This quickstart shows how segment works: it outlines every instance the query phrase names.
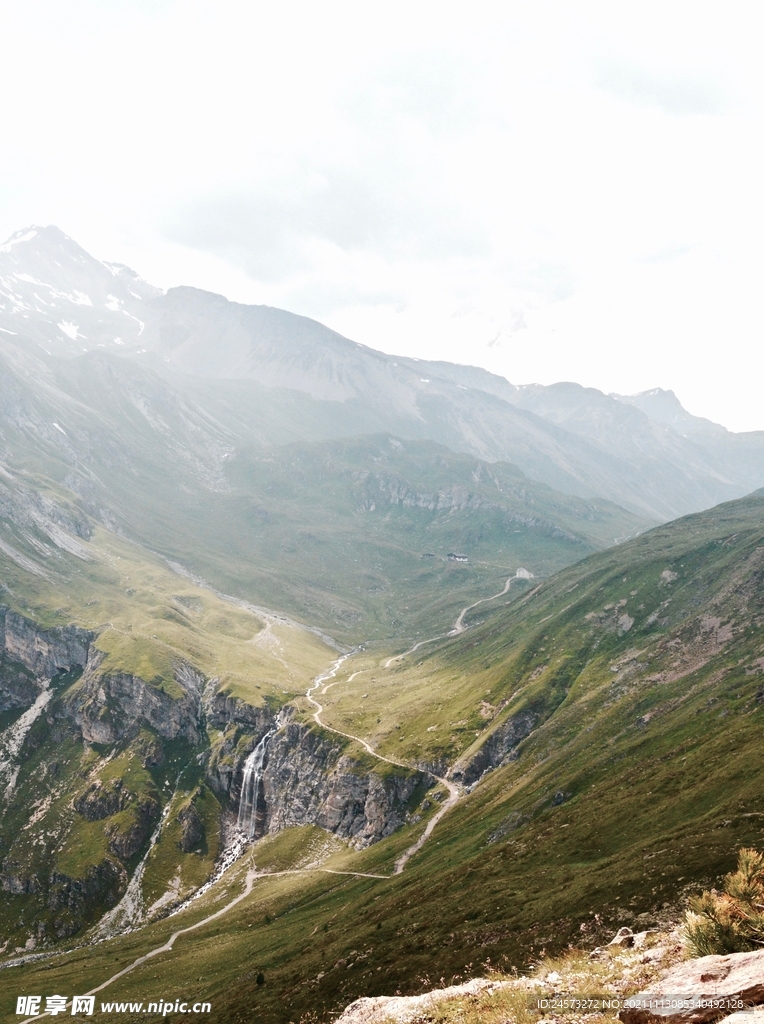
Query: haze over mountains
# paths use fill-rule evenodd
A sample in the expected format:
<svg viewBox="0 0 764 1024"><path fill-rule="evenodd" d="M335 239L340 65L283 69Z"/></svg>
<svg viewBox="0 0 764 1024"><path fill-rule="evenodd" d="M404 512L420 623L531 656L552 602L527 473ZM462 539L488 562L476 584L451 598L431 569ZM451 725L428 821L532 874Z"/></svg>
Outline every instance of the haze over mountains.
<svg viewBox="0 0 764 1024"><path fill-rule="evenodd" d="M317 322L271 307L244 306L198 289L180 287L161 294L127 268L95 260L58 229L33 227L15 234L0 250L0 354L23 376L39 374L46 355L93 367L95 360L146 388L160 389L165 400L205 418L216 443L273 445L385 432L403 439L432 440L483 460L512 462L531 478L574 496L606 498L646 521L662 521L749 493L764 483L764 431L736 434L686 412L672 393L658 389L631 397L609 395L571 383L517 386L482 369L385 355L342 337Z"/></svg>
<svg viewBox="0 0 764 1024"><path fill-rule="evenodd" d="M96 261L56 228L29 228L0 247L0 954L20 993L88 991L108 983L114 998L184 996L202 984L219 1021L326 1020L355 996L417 989L425 976L468 972L487 956L517 964L626 922L651 927L676 897L677 885L707 883L730 865L735 844L761 843L761 717L764 712L764 496L764 438L764 432L737 434L687 413L670 391L618 397L569 383L518 387L481 369L382 354L285 310L241 305L191 287L159 292L125 267ZM145 957L188 923L195 925L173 951Z"/></svg>

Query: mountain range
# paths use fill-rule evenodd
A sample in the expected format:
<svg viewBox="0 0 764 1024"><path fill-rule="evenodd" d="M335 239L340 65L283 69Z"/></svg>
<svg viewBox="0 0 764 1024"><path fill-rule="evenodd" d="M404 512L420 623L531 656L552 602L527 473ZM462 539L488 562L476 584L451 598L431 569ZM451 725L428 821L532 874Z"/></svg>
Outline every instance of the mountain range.
<svg viewBox="0 0 764 1024"><path fill-rule="evenodd" d="M266 445L385 432L404 439L431 440L484 460L512 462L531 478L572 495L605 498L648 520L662 521L746 494L764 484L764 431L736 434L686 412L672 393L658 389L631 397L609 395L574 384L516 386L482 369L387 355L349 340L310 319L269 307L242 305L194 288L173 288L163 295L124 266L97 261L56 228L32 228L17 233L0 248L0 324L4 341L28 352L85 363L97 352L154 372L146 380L162 379L173 395L199 406L240 441Z"/></svg>
<svg viewBox="0 0 764 1024"><path fill-rule="evenodd" d="M193 288L155 289L124 266L97 261L56 228L32 227L0 246L0 980L14 995L105 990L109 999L211 999L214 1021L327 1021L355 996L418 991L429 979L465 975L488 960L509 970L575 942L593 946L623 923L646 929L670 919L683 895L713 882L734 863L737 846L762 844L760 720L764 710L764 431L738 435L686 412L670 391L618 397L573 384L517 386L482 369L381 354L292 312L239 304ZM144 1020L138 1009L105 1014L105 1019Z"/></svg>

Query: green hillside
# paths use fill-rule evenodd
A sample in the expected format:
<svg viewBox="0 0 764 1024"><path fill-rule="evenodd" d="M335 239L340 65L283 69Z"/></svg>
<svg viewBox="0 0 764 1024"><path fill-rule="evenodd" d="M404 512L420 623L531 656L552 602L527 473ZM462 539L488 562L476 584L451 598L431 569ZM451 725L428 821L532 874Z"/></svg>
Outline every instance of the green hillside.
<svg viewBox="0 0 764 1024"><path fill-rule="evenodd" d="M653 525L610 502L567 496L526 478L516 467L456 454L430 441L404 442L387 435L275 446L253 443L249 433L237 434L149 370L116 356L96 352L67 361L54 359L41 350L17 349L5 342L0 361L0 521L13 547L44 569L51 538L40 535L41 520L62 519L52 506L67 508L65 522L98 523L159 553L236 598L281 610L348 643L396 635L413 636L438 624L525 562L536 575L545 575ZM471 562L455 571L444 559L450 551L467 552ZM265 408L265 419L278 417L278 411Z"/></svg>
<svg viewBox="0 0 764 1024"><path fill-rule="evenodd" d="M175 946L108 987L108 999L193 996L212 1000L215 1021L296 1021L310 1010L319 1018L361 994L415 991L440 978L479 972L484 963L524 966L540 953L575 943L594 944L621 923L645 927L671 914L682 894L706 886L734 865L737 848L764 842L762 723L764 710L764 497L754 496L661 527L615 549L596 554L537 585L534 581L508 605L501 599L476 607L464 633L438 641L384 667L395 651L368 650L347 661L326 695L325 724L368 738L382 754L408 763L447 762L469 790L401 874L379 880L422 829L437 805L437 790L424 798L404 828L363 851L328 849L324 869L365 872L367 877L344 877L312 869L261 880L229 913L178 939ZM184 914L96 947L85 947L55 959L9 969L14 991L74 991L100 983L187 923L201 919L215 907L214 891ZM260 870L311 864L312 830L289 830L257 843L253 856ZM233 898L243 882L246 861L220 884Z"/></svg>

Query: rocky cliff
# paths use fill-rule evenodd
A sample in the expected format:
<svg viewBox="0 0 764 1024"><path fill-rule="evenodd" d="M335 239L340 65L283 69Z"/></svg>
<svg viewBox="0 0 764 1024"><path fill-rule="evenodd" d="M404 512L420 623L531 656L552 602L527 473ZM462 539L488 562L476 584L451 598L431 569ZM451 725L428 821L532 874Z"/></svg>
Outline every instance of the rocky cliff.
<svg viewBox="0 0 764 1024"><path fill-rule="evenodd" d="M94 634L74 625L44 629L30 620L0 605L0 710L31 707L43 686L43 681L51 679L61 672L68 672L85 666Z"/></svg>
<svg viewBox="0 0 764 1024"><path fill-rule="evenodd" d="M420 773L385 765L382 774L344 752L336 736L306 725L290 722L271 740L263 776L261 816L263 831L276 831L290 826L310 823L315 824L349 841L357 848L363 848L389 835L404 823L408 803L418 786L432 784L431 778Z"/></svg>
<svg viewBox="0 0 764 1024"><path fill-rule="evenodd" d="M261 835L297 825L314 824L350 841L355 847L365 847L390 834L405 821L408 802L417 788L431 785L431 776L386 765L382 772L346 752L346 745L337 737L317 727L289 720L269 741L263 767L261 783L256 794L255 833ZM233 807L239 808L245 758L257 744L275 725L276 717L267 707L255 708L229 696L217 694L207 704L207 721L223 732L210 757L207 778L216 792L227 797Z"/></svg>
<svg viewBox="0 0 764 1024"><path fill-rule="evenodd" d="M201 693L203 678L188 665L176 666L175 678L182 690L182 696L176 697L134 675L121 672L102 673L101 669L105 657L100 651L92 649L79 684L65 695L59 712L74 721L86 742L110 745L136 734L142 726L147 726L166 739L184 738L195 746L201 741L202 721Z"/></svg>
<svg viewBox="0 0 764 1024"><path fill-rule="evenodd" d="M452 775L455 780L465 785L470 785L475 782L486 772L492 770L513 757L516 746L531 733L538 721L538 715L530 710L525 710L509 717L491 732L477 751L455 766Z"/></svg>

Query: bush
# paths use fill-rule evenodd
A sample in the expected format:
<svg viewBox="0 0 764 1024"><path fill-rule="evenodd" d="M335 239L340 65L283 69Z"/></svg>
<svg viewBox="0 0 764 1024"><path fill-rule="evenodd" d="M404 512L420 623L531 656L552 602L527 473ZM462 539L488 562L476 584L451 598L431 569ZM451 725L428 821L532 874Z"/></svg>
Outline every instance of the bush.
<svg viewBox="0 0 764 1024"><path fill-rule="evenodd" d="M722 893L711 890L691 899L684 923L684 938L687 949L694 956L751 951L764 946L764 856L753 849L740 849L737 870L725 876Z"/></svg>

